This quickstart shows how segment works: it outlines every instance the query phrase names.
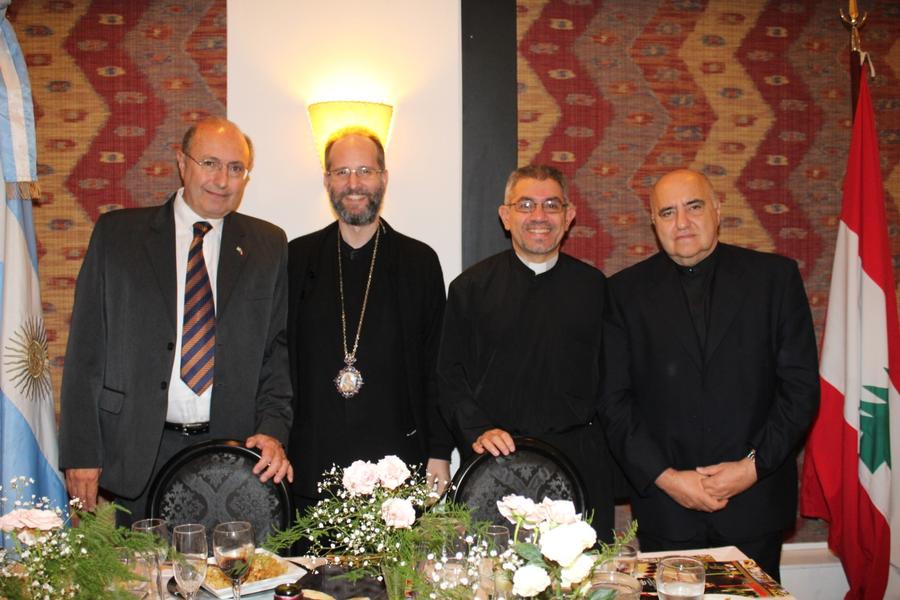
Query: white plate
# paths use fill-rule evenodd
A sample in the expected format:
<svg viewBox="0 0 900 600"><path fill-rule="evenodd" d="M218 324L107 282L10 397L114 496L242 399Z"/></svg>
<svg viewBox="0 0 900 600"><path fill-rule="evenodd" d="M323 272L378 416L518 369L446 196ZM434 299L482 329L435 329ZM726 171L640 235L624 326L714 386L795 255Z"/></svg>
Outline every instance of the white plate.
<svg viewBox="0 0 900 600"><path fill-rule="evenodd" d="M287 565L288 569L284 574L279 576L249 583L244 583L241 587L242 596L264 591L275 588L277 586L284 583L293 583L307 573L305 569L281 557L277 557L283 564ZM230 586L223 588L214 588L208 585L205 581L201 587L218 598L232 598L233 594ZM271 556L277 556L263 549L257 549L256 554L268 554ZM209 561L211 565L215 565L215 558L211 557Z"/></svg>

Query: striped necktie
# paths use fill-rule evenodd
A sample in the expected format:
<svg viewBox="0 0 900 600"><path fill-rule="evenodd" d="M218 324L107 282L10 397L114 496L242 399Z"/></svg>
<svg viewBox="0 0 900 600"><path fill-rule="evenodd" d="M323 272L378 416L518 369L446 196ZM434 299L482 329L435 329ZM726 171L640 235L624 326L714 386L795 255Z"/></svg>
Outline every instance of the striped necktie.
<svg viewBox="0 0 900 600"><path fill-rule="evenodd" d="M188 254L185 288L180 377L197 395L201 395L212 383L214 368L215 340L215 306L210 282L203 254L203 238L213 227L207 222L201 221L194 224L194 235Z"/></svg>

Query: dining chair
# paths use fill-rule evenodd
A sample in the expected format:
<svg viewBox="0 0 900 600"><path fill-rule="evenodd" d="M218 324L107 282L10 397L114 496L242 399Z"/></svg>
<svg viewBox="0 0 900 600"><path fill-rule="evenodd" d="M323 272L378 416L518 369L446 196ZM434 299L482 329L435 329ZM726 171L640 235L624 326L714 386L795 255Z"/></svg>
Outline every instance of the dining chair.
<svg viewBox="0 0 900 600"><path fill-rule="evenodd" d="M488 453L473 456L458 469L451 485L450 498L455 502L468 505L472 510L473 519L508 525L508 520L499 513L496 502L507 495L516 494L541 502L545 497L555 500L571 500L577 513L584 513L587 502L587 493L584 485L572 462L552 445L537 439L528 437L513 437L516 451L508 456L495 457Z"/></svg>
<svg viewBox="0 0 900 600"><path fill-rule="evenodd" d="M253 526L257 544L262 544L274 528L285 529L290 525L293 517L290 494L285 481L276 484L271 480L262 484L252 470L261 457L257 450L244 447L240 442L233 440L210 440L182 450L165 464L151 484L148 496L148 509L151 517L165 518L171 528L182 523L197 523L205 525L210 533L218 523L238 520L250 522Z"/></svg>

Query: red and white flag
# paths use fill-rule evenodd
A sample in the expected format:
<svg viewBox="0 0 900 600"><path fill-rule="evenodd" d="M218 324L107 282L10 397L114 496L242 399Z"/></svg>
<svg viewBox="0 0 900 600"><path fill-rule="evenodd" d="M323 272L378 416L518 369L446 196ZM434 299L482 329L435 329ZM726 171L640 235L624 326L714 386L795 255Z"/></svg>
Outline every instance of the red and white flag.
<svg viewBox="0 0 900 600"><path fill-rule="evenodd" d="M801 514L829 521L829 547L840 557L851 588L846 599L900 598L900 475L893 477L893 465L900 467L900 341L891 251L889 245L877 137L868 85L864 73L861 81L845 180L843 201L832 274L820 368L821 406L806 448L801 491Z"/></svg>

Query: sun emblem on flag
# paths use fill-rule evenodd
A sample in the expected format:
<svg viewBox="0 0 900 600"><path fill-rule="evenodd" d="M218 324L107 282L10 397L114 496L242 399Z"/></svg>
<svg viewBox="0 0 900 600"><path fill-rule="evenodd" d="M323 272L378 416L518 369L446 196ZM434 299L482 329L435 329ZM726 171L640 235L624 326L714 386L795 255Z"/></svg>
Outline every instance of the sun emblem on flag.
<svg viewBox="0 0 900 600"><path fill-rule="evenodd" d="M49 366L49 356L47 335L42 319L38 317L31 317L26 319L18 330L14 332L5 348L5 367L14 387L29 400L36 401L51 397L51 384Z"/></svg>

